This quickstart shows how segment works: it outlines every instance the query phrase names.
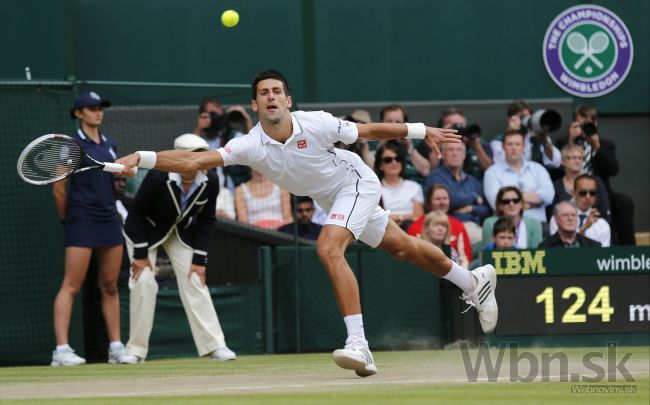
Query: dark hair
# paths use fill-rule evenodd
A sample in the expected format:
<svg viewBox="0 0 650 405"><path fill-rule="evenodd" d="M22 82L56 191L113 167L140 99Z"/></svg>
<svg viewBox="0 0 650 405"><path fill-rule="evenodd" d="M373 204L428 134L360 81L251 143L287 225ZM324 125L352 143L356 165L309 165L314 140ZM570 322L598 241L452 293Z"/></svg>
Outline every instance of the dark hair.
<svg viewBox="0 0 650 405"><path fill-rule="evenodd" d="M426 192L426 194L424 202L424 210L425 214L430 212L431 210L432 212L431 199L433 194L435 190L440 189L442 189L446 191L450 199L451 197L448 187L443 184L439 183L434 183Z"/></svg>
<svg viewBox="0 0 650 405"><path fill-rule="evenodd" d="M507 117L510 117L517 114L526 109L530 112L532 113L533 112L529 105L523 100L516 100L511 103L510 104L507 109Z"/></svg>
<svg viewBox="0 0 650 405"><path fill-rule="evenodd" d="M278 80L282 82L284 87L285 93L287 96L290 95L290 89L288 85L285 77L279 72L275 70L267 70L257 74L254 79L251 86L252 95L252 99L255 100L257 93L257 86L259 82L265 80L269 79L273 79Z"/></svg>
<svg viewBox="0 0 650 405"><path fill-rule="evenodd" d="M585 173L578 175L574 180L573 188L576 190L576 186L580 180L587 179L591 180L596 183L597 186L598 184L598 183L595 177L587 173Z"/></svg>
<svg viewBox="0 0 650 405"><path fill-rule="evenodd" d="M374 169L376 173L380 180L384 177L383 171L381 169L383 155L386 150L390 150L396 153L397 157L401 159L401 163L402 167L399 176L404 179L406 167L405 153L396 142L392 142L388 141L377 149L375 156Z"/></svg>
<svg viewBox="0 0 650 405"><path fill-rule="evenodd" d="M221 103L215 98L206 98L201 101L201 102L199 106L199 114L201 114L207 111L207 106L210 104L215 104L219 106L221 109Z"/></svg>
<svg viewBox="0 0 650 405"><path fill-rule="evenodd" d="M314 203L313 199L311 197L307 196L296 196L295 201L296 206L297 206L303 203L310 203L313 208ZM293 210L294 206L294 198L291 198L291 206Z"/></svg>
<svg viewBox="0 0 650 405"><path fill-rule="evenodd" d="M519 215L523 217L524 205L523 194L519 188L515 186L505 186L498 190L495 202L495 215L499 216L499 217L503 216L503 212L500 208L500 202L504 194L511 191L516 193L522 204L521 209Z"/></svg>
<svg viewBox="0 0 650 405"><path fill-rule="evenodd" d="M492 236L497 236L497 234L504 232L510 232L516 235L516 226L514 222L511 218L505 217L501 217L495 222L493 227Z"/></svg>
<svg viewBox="0 0 650 405"><path fill-rule="evenodd" d="M380 122L382 122L386 112L398 110L402 112L404 118L404 122L409 122L408 115L406 109L402 106L398 104L391 104L381 109L380 114Z"/></svg>
<svg viewBox="0 0 650 405"><path fill-rule="evenodd" d="M502 138L502 143L505 143L507 137L515 135L518 135L522 137L522 139L525 139L525 136L521 129L512 129L510 128L505 131Z"/></svg>
<svg viewBox="0 0 650 405"><path fill-rule="evenodd" d="M465 117L463 111L459 108L454 107L450 107L443 110L440 117L438 121L438 127L442 128L444 119L448 116L457 114L462 116Z"/></svg>
<svg viewBox="0 0 650 405"><path fill-rule="evenodd" d="M596 108L586 105L581 105L577 107L576 108L574 112L574 119L580 116L586 119L591 123L595 123L597 119L597 112Z"/></svg>

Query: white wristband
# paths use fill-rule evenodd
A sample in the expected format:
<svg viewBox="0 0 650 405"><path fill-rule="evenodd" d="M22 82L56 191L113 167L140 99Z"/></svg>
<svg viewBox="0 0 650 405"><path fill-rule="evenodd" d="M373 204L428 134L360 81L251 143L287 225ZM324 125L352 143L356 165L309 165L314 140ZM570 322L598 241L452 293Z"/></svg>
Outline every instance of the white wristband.
<svg viewBox="0 0 650 405"><path fill-rule="evenodd" d="M156 152L150 151L137 151L136 153L140 156L140 160L137 166L141 168L152 169L156 166L157 156Z"/></svg>
<svg viewBox="0 0 650 405"><path fill-rule="evenodd" d="M426 134L426 128L424 124L422 123L406 123L407 129L407 133L406 138L409 139L424 139Z"/></svg>

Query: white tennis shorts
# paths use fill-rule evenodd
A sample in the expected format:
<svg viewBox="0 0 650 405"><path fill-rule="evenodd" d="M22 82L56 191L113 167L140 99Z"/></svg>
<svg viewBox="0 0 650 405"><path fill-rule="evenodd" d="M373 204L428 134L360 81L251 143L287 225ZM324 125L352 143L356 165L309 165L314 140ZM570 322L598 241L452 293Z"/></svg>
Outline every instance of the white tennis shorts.
<svg viewBox="0 0 650 405"><path fill-rule="evenodd" d="M368 179L360 179L343 187L336 195L332 201L316 201L328 214L325 224L337 225L348 229L356 239L360 240L372 247L377 247L383 239L388 222L389 213L379 206L381 195L381 185L376 177Z"/></svg>

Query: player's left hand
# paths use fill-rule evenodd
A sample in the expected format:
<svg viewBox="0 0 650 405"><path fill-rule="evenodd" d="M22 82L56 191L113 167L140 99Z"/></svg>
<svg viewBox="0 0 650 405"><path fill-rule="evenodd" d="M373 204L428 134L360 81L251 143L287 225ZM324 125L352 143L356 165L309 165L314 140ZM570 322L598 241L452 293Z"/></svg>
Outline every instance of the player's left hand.
<svg viewBox="0 0 650 405"><path fill-rule="evenodd" d="M424 140L431 149L438 156L439 160L442 156L438 145L446 143L462 143L462 136L457 134L458 131L454 129L442 128L426 127L426 134Z"/></svg>
<svg viewBox="0 0 650 405"><path fill-rule="evenodd" d="M188 274L188 280L191 280L192 274L192 273L196 273L199 277L201 281L202 286L206 287L205 286L206 272L206 268L207 267L193 264L190 266L190 270Z"/></svg>

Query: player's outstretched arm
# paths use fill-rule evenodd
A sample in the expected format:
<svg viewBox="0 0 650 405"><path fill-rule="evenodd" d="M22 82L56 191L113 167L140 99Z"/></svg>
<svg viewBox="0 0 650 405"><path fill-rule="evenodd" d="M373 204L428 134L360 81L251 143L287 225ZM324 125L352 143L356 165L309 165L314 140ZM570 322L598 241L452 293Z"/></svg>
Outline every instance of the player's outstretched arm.
<svg viewBox="0 0 650 405"><path fill-rule="evenodd" d="M445 143L462 143L461 136L457 134L457 130L440 128L428 127L421 123L395 124L397 123L370 123L368 124L357 124L358 132L358 139L373 140L387 140L400 138L423 139L436 155L440 155L438 145Z"/></svg>
<svg viewBox="0 0 650 405"><path fill-rule="evenodd" d="M198 170L205 170L216 167L223 166L224 162L220 153L216 151L198 152L192 152L177 150L169 150L160 152L137 152L118 159L115 163L125 164L127 170L123 174L129 176L134 174L130 169L134 167L153 168L163 171L172 172L178 172Z"/></svg>

